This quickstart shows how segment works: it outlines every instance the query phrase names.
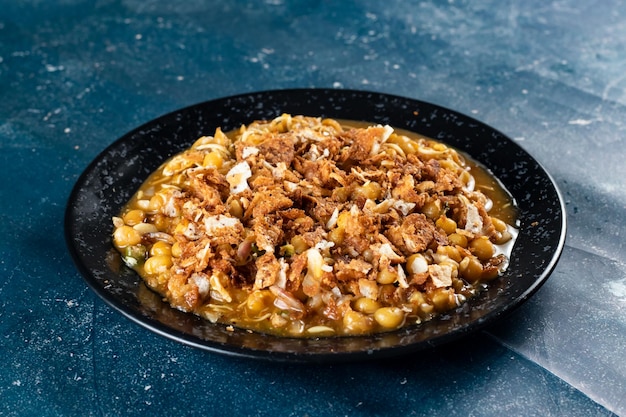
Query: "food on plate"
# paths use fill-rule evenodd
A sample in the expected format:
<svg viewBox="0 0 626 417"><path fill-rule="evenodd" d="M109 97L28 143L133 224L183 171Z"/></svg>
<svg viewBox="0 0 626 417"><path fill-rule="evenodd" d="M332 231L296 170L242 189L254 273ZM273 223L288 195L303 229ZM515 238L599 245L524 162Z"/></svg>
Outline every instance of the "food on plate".
<svg viewBox="0 0 626 417"><path fill-rule="evenodd" d="M368 334L392 330L432 319L435 315L456 310L505 270L515 233L515 208L512 200L494 177L468 157L443 143L385 126L285 114L272 120L256 121L226 134L219 128L210 136L202 136L188 149L170 158L144 182L113 223L113 242L127 265L138 272L147 285L175 308L224 325L291 337L318 337Z"/></svg>

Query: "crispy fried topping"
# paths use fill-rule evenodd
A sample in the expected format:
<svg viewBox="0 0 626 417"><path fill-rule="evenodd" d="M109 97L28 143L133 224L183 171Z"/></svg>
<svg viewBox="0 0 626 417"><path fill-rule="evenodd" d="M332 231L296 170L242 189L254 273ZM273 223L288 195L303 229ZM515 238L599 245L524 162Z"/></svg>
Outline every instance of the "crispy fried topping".
<svg viewBox="0 0 626 417"><path fill-rule="evenodd" d="M337 120L285 115L269 121L258 121L226 135L219 128L214 135L201 137L192 147L166 162L141 188L115 222L114 243L129 264L138 271L150 287L164 296L172 306L210 319L247 328L295 336L368 333L392 329L404 323L418 323L453 308L476 292L478 283L495 278L506 266L507 256L497 248L511 238L511 228L488 213L492 201L480 191L470 170L478 168L452 148L425 138L408 138L388 126L344 127Z"/></svg>

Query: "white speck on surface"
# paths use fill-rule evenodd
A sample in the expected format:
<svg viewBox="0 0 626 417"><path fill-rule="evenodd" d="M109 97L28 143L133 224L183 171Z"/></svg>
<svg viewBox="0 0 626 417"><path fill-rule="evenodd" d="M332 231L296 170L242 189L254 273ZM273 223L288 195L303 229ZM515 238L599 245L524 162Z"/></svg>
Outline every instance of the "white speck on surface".
<svg viewBox="0 0 626 417"><path fill-rule="evenodd" d="M147 391L151 389L153 387L150 385L146 385L144 388L145 391Z"/></svg>
<svg viewBox="0 0 626 417"><path fill-rule="evenodd" d="M71 128L68 127L64 129L64 133L69 134L71 132Z"/></svg>
<svg viewBox="0 0 626 417"><path fill-rule="evenodd" d="M606 285L610 293L621 300L626 302L626 279L616 281L608 282Z"/></svg>
<svg viewBox="0 0 626 417"><path fill-rule="evenodd" d="M184 76L180 75L176 77L177 81L182 81L184 80Z"/></svg>
<svg viewBox="0 0 626 417"><path fill-rule="evenodd" d="M21 380L16 380L12 382L13 387L14 386L18 386L18 387L22 385L22 384Z"/></svg>
<svg viewBox="0 0 626 417"><path fill-rule="evenodd" d="M333 84L333 88L342 88L343 86L341 82L335 81Z"/></svg>
<svg viewBox="0 0 626 417"><path fill-rule="evenodd" d="M46 71L51 72L63 71L64 70L64 66L62 65L55 66L53 65L47 64L45 65Z"/></svg>
<svg viewBox="0 0 626 417"><path fill-rule="evenodd" d="M590 124L594 122L592 120L580 119L569 120L568 124L573 125L585 126Z"/></svg>
<svg viewBox="0 0 626 417"><path fill-rule="evenodd" d="M136 40L141 40L143 36L141 35L143 34L136 34L135 37Z"/></svg>

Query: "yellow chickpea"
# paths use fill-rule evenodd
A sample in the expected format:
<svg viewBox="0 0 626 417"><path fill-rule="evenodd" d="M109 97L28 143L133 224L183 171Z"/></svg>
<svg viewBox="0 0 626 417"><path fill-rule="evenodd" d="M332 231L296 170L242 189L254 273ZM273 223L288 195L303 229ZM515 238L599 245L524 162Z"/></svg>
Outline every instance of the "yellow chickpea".
<svg viewBox="0 0 626 417"><path fill-rule="evenodd" d="M351 334L361 334L370 332L373 328L373 323L371 318L364 314L353 310L349 310L344 313L343 319L343 326L346 333Z"/></svg>
<svg viewBox="0 0 626 417"><path fill-rule="evenodd" d="M453 233L448 236L448 240L449 244L453 245L457 245L466 249L468 245L468 241L466 236L457 233Z"/></svg>
<svg viewBox="0 0 626 417"><path fill-rule="evenodd" d="M221 167L223 163L223 159L220 153L215 151L210 151L212 152L207 153L204 158L203 161L203 166L208 167L221 168Z"/></svg>
<svg viewBox="0 0 626 417"><path fill-rule="evenodd" d="M136 230L132 227L125 225L115 229L113 237L114 242L115 246L119 248L123 248L141 243L142 239L141 233Z"/></svg>
<svg viewBox="0 0 626 417"><path fill-rule="evenodd" d="M158 255L149 257L144 264L144 273L151 275L161 274L167 271L172 265L172 260L171 256L165 255Z"/></svg>
<svg viewBox="0 0 626 417"><path fill-rule="evenodd" d="M426 302L421 304L420 304L419 308L423 315L429 315L433 313L434 311L434 306L431 304Z"/></svg>
<svg viewBox="0 0 626 417"><path fill-rule="evenodd" d="M149 250L150 256L167 255L172 255L172 249L171 245L163 241L156 241Z"/></svg>
<svg viewBox="0 0 626 417"><path fill-rule="evenodd" d="M459 271L460 275L468 281L473 283L479 281L482 276L483 269L482 265L479 260L475 257L465 257L460 263L459 266Z"/></svg>
<svg viewBox="0 0 626 417"><path fill-rule="evenodd" d="M440 288L432 292L430 297L433 304L436 310L441 312L446 311L456 306L456 302L454 298L453 290L444 288Z"/></svg>
<svg viewBox="0 0 626 417"><path fill-rule="evenodd" d="M394 283L397 279L397 272L394 270L390 268L382 268L378 273L376 280L379 284L390 284Z"/></svg>
<svg viewBox="0 0 626 417"><path fill-rule="evenodd" d="M380 308L380 303L376 301L366 297L361 297L356 299L353 303L353 307L356 311L367 314L372 314Z"/></svg>
<svg viewBox="0 0 626 417"><path fill-rule="evenodd" d="M350 217L350 213L348 211L344 211L339 214L339 215L337 219L337 227L345 229L346 226Z"/></svg>
<svg viewBox="0 0 626 417"><path fill-rule="evenodd" d="M123 219L125 224L132 226L143 222L145 218L145 214L142 210L138 209L134 209L129 211L123 215Z"/></svg>
<svg viewBox="0 0 626 417"><path fill-rule="evenodd" d="M343 242L345 235L345 229L343 228L337 227L329 231L328 236L328 240L333 242L337 245L341 245Z"/></svg>
<svg viewBox="0 0 626 417"><path fill-rule="evenodd" d="M356 188L353 193L352 197L354 198L363 197L367 199L375 200L379 199L382 191L382 189L379 183L370 181L361 186Z"/></svg>
<svg viewBox="0 0 626 417"><path fill-rule="evenodd" d="M441 205L438 199L433 201L428 202L423 206L422 211L422 213L427 217L434 220L435 219L439 218L441 214Z"/></svg>
<svg viewBox="0 0 626 417"><path fill-rule="evenodd" d="M242 218L243 217L244 211L243 207L241 203L238 199L234 198L228 203L229 207L229 213L233 216L238 218Z"/></svg>
<svg viewBox="0 0 626 417"><path fill-rule="evenodd" d="M307 250L309 247L306 242L302 236L296 235L291 240L291 245L293 246L296 253L299 254Z"/></svg>
<svg viewBox="0 0 626 417"><path fill-rule="evenodd" d="M251 315L257 315L268 307L267 301L270 297L271 294L265 290L256 290L249 295L246 301L246 307L248 311Z"/></svg>
<svg viewBox="0 0 626 417"><path fill-rule="evenodd" d="M170 226L170 221L168 217L160 213L154 215L152 220L152 224L156 227L158 231L167 231L167 230Z"/></svg>
<svg viewBox="0 0 626 417"><path fill-rule="evenodd" d="M395 307L380 307L374 314L374 318L379 325L385 328L390 329L394 329L399 327L403 324L405 317L405 313L402 309Z"/></svg>
<svg viewBox="0 0 626 417"><path fill-rule="evenodd" d="M165 197L162 193L158 193L151 197L150 199L149 206L148 204L148 209L152 212L158 212L165 203Z"/></svg>
<svg viewBox="0 0 626 417"><path fill-rule="evenodd" d="M182 254L182 247L180 243L178 242L176 242L172 245L171 250L171 255L174 257L179 258Z"/></svg>
<svg viewBox="0 0 626 417"><path fill-rule="evenodd" d="M485 261L489 259L494 256L495 250L494 246L486 236L482 236L472 240L469 244L469 249L476 257L482 261Z"/></svg>
<svg viewBox="0 0 626 417"><path fill-rule="evenodd" d="M447 235L449 235L456 232L457 226L456 222L452 219L449 218L445 216L440 216L436 221L435 223L437 227L441 228Z"/></svg>
<svg viewBox="0 0 626 417"><path fill-rule="evenodd" d="M497 231L502 233L503 232L507 230L507 226L506 223L498 218L494 217L491 217L492 225L493 223L494 227Z"/></svg>
<svg viewBox="0 0 626 417"><path fill-rule="evenodd" d="M409 298L409 302L414 306L419 306L425 302L426 302L426 299L423 293L419 291L416 291L411 294Z"/></svg>
<svg viewBox="0 0 626 417"><path fill-rule="evenodd" d="M439 253L440 251L451 259L458 263L463 259L459 250L456 246L451 246L447 245L449 246L440 246L437 251Z"/></svg>

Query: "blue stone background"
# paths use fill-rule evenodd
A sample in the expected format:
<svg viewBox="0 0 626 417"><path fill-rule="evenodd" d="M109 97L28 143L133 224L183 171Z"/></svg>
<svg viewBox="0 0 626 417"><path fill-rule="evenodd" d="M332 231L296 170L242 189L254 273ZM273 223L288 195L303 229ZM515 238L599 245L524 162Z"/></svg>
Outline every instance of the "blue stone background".
<svg viewBox="0 0 626 417"><path fill-rule="evenodd" d="M606 416L626 414L626 266L624 262L626 190L624 157L626 108L626 4L622 1L487 1L332 1L276 0L257 1L69 0L0 0L0 254L0 416L181 415L307 416L468 415ZM69 193L78 176L100 151L129 130L167 112L202 101L246 92L291 87L353 88L396 94L431 102L468 114L504 132L532 154L552 174L564 197L569 224L566 246L557 268L543 288L511 317L484 332L432 352L376 362L311 366L269 363L225 357L184 346L142 329L106 306L85 284L72 264L63 239L63 214Z"/></svg>

